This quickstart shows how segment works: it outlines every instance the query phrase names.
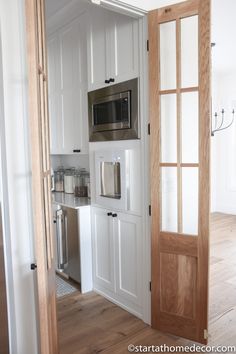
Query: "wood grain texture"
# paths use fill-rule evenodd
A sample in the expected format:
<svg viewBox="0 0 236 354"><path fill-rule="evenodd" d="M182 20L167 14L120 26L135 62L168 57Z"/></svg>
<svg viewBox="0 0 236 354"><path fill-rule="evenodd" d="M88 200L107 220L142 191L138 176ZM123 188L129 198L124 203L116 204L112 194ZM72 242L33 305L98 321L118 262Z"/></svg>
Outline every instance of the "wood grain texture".
<svg viewBox="0 0 236 354"><path fill-rule="evenodd" d="M51 200L51 196L49 180L50 167L49 160L49 139L47 109L47 95L45 91L45 81L47 70L45 58L45 39L44 0L25 0L26 18L27 50L29 85L29 117L31 148L32 184L35 247L36 253L37 270L38 274L37 279L37 290L39 309L40 348L42 354L54 354L58 353L57 340L56 309L55 286L55 275L52 248L52 219L50 219Z"/></svg>
<svg viewBox="0 0 236 354"><path fill-rule="evenodd" d="M196 279L197 259L194 257L174 254L162 253L161 254L161 311L176 315L181 317L184 323L185 318L195 319L196 313L196 305L195 307L196 300Z"/></svg>
<svg viewBox="0 0 236 354"><path fill-rule="evenodd" d="M9 354L9 341L8 324L7 303L6 286L5 271L4 252L2 223L2 219L1 208L0 211L0 327L1 325L0 332L0 354Z"/></svg>
<svg viewBox="0 0 236 354"><path fill-rule="evenodd" d="M184 88L179 88L180 93L197 92L199 89L199 87L188 87ZM160 90L159 93L160 95L175 94L177 93L178 89L171 89L169 90Z"/></svg>
<svg viewBox="0 0 236 354"><path fill-rule="evenodd" d="M161 232L160 235L160 252L163 253L167 253L185 255L196 257L197 257L198 253L198 241L196 236L186 235L178 235L177 233L173 233Z"/></svg>
<svg viewBox="0 0 236 354"><path fill-rule="evenodd" d="M121 354L128 353L127 348L129 344L140 345L161 345L165 344L170 346L191 345L195 342L154 330L138 319L100 296L93 293L82 295L78 292L58 300L58 319L60 350L60 354L90 354L94 353L115 354ZM211 232L210 302L209 345L236 345L236 273L235 269L236 261L235 257L236 249L236 216L217 214L212 215ZM191 319L182 320L176 315L176 320L181 328L181 332L192 332L194 324ZM169 318L168 314L163 314L163 332L168 324Z"/></svg>
<svg viewBox="0 0 236 354"><path fill-rule="evenodd" d="M162 23L172 21L177 19L175 18L179 18L192 16L198 14L198 4L200 0L188 0L190 1L185 1L181 3L179 3L175 5L167 6L159 9L159 23Z"/></svg>
<svg viewBox="0 0 236 354"><path fill-rule="evenodd" d="M197 320L199 325L198 328L198 337L200 342L206 343L207 341L203 335L203 331L208 328L208 290L209 286L208 282L209 276L209 240L210 218L210 150L211 128L211 119L210 115L211 111L210 107L211 105L211 0L201 0L199 4L199 63L199 150L199 225L198 248L198 257L199 261L198 266L198 281L197 310L198 316Z"/></svg>
<svg viewBox="0 0 236 354"><path fill-rule="evenodd" d="M158 320L160 313L159 305L160 301L160 289L159 285L160 281L159 264L160 264L159 243L158 234L161 226L160 223L161 216L160 183L161 176L159 167L161 154L160 133L160 97L158 93L160 84L159 82L160 76L160 62L159 57L160 47L159 49L160 41L157 40L160 36L158 22L158 11L155 10L150 12L148 16L149 30L149 86L149 110L151 131L150 138L150 161L151 169L150 173L151 193L152 217L151 223L152 233L151 246L152 288L152 314L151 314L153 326L157 327Z"/></svg>
<svg viewBox="0 0 236 354"><path fill-rule="evenodd" d="M190 316L195 322L181 335L205 344L204 331L207 327L208 282L208 266L209 256L208 252L209 228L209 214L210 178L209 174L210 134L209 126L210 118L209 112L210 102L210 61L209 52L210 44L209 35L210 19L209 2L202 0L193 0L150 12L149 17L149 42L150 98L151 146L151 171L152 237L152 324L154 328L168 330L169 324L169 332L180 335L179 328L176 321L176 314L180 320ZM184 88L185 92L199 91L199 128L200 132L199 151L200 160L198 164L182 164L182 125L181 96L182 92L181 85L181 32L180 19L199 14L199 87L192 87ZM182 198L183 192L182 167L199 167L199 235L195 238L182 234L183 213ZM177 97L177 116L172 118L177 120L177 164L160 163L161 149L161 140L160 95L176 92ZM163 166L170 167L177 167L178 225L178 232L175 236L177 240L174 240L174 234L161 232L161 170ZM159 29L161 23L176 20L176 89L160 91L160 51L159 44L160 40ZM168 309L168 322L162 323L166 309ZM177 283L182 280L182 286ZM171 308L173 317L171 322ZM169 292L173 295L168 297ZM164 235L168 236L165 240Z"/></svg>

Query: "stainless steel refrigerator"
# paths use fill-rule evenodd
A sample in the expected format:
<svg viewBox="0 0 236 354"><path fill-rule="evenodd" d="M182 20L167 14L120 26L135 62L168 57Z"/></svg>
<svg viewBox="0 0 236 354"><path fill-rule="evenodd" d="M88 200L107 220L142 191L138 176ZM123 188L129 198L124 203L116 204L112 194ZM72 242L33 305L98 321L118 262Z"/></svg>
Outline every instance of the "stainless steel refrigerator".
<svg viewBox="0 0 236 354"><path fill-rule="evenodd" d="M80 251L78 219L77 210L75 209L62 206L56 204L53 209L54 224L55 226L54 231L55 229L56 247L56 267L57 271L63 273L75 281L80 283L81 279L80 274Z"/></svg>

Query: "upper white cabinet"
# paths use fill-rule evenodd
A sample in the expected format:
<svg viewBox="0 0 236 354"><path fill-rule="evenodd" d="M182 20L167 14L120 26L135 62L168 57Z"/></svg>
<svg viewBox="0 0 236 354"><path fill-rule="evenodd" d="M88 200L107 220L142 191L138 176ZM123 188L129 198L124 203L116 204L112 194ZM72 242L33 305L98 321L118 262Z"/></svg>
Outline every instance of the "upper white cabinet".
<svg viewBox="0 0 236 354"><path fill-rule="evenodd" d="M88 153L88 130L87 107L87 70L86 41L86 34L84 28L84 24L82 19L78 19L65 27L59 30L51 36L48 41L48 56L49 78L49 105L51 140L51 154L61 154Z"/></svg>
<svg viewBox="0 0 236 354"><path fill-rule="evenodd" d="M106 10L95 7L91 9L90 16L90 22L87 36L88 54L88 89L90 91L116 83L132 79L139 76L139 24L138 20Z"/></svg>

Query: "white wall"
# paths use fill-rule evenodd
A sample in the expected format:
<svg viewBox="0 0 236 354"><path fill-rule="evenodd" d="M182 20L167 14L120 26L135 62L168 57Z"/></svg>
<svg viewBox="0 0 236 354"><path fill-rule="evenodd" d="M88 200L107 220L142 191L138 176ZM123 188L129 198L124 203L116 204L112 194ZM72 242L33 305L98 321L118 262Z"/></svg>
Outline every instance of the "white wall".
<svg viewBox="0 0 236 354"><path fill-rule="evenodd" d="M235 156L236 148L236 120L234 125L228 129L215 134L215 137L212 138L212 211L222 212L232 214L236 214L236 160ZM236 84L235 80L236 74L236 67L235 72L231 71L228 73L215 73L213 79L213 115L215 111L219 111L223 108L225 109L228 122L230 121L232 116L231 114L233 107L236 111Z"/></svg>
<svg viewBox="0 0 236 354"><path fill-rule="evenodd" d="M34 259L33 244L31 194L31 172L29 154L28 127L27 102L27 79L25 35L24 0L0 0L0 29L2 45L3 90L0 104L5 111L1 110L1 177L1 200L3 204L4 222L4 240L6 245L8 301L10 310L10 345L12 354L38 354L34 286L34 274L30 269L30 264Z"/></svg>

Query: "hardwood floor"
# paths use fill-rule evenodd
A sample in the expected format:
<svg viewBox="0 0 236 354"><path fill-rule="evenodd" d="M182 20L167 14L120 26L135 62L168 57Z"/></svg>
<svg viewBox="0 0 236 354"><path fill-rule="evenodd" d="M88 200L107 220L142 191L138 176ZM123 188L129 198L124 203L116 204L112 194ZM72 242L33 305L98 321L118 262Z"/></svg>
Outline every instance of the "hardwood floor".
<svg viewBox="0 0 236 354"><path fill-rule="evenodd" d="M75 293L71 295L58 300L58 322L60 346L60 354L75 354L79 353L83 354L98 353L115 354L128 353L127 348L129 344L140 345L161 345L165 344L170 346L185 345L192 345L190 341L177 337L165 334L154 330L140 320L98 295L94 293L83 295ZM211 257L210 282L209 345L236 345L236 226L236 216L232 216L220 214L212 214L211 239Z"/></svg>

